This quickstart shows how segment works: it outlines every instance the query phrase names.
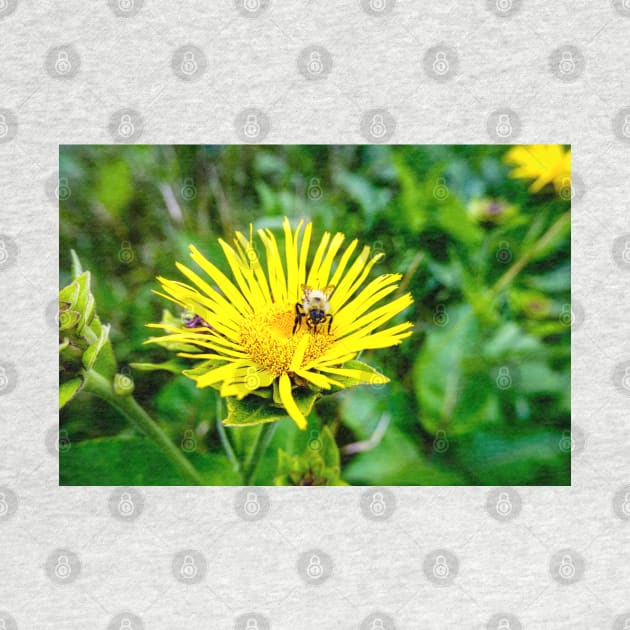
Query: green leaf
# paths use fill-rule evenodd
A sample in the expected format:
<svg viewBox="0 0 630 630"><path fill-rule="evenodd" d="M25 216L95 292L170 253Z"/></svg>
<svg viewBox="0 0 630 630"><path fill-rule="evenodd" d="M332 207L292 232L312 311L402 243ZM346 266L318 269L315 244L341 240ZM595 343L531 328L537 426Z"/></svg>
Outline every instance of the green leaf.
<svg viewBox="0 0 630 630"><path fill-rule="evenodd" d="M252 426L275 421L288 417L286 410L269 399L265 399L258 396L249 395L241 400L231 397L227 398L228 417L222 423L227 426ZM314 403L320 394L304 388L298 388L293 391L294 399L299 409L306 417L310 412Z"/></svg>
<svg viewBox="0 0 630 630"><path fill-rule="evenodd" d="M115 217L119 217L123 209L133 197L134 189L129 164L122 158L102 165L100 172L100 176L96 184L96 193L99 200L106 209Z"/></svg>
<svg viewBox="0 0 630 630"><path fill-rule="evenodd" d="M277 473L274 479L275 485L347 485L340 478L340 454L334 436L328 427L324 427L320 432L312 431L302 453L298 455L291 456L282 449L278 450L278 460Z"/></svg>
<svg viewBox="0 0 630 630"><path fill-rule="evenodd" d="M173 359L160 363L129 363L130 367L139 371L145 372L158 371L166 371L175 374L181 374L183 370L187 368L187 365L183 362L177 359Z"/></svg>
<svg viewBox="0 0 630 630"><path fill-rule="evenodd" d="M329 390L325 390L326 393L334 392L360 385L379 384L383 384L384 375L375 368L364 362L357 360L352 360L343 364L342 368L358 370L368 373L373 379L372 383L352 377L341 375L331 375L333 379L341 383L343 387L334 386Z"/></svg>
<svg viewBox="0 0 630 630"><path fill-rule="evenodd" d="M94 370L109 380L112 379L117 370L117 363L110 340L106 340L98 352L93 367ZM101 328L109 330L109 326ZM96 317L93 324L97 319Z"/></svg>
<svg viewBox="0 0 630 630"><path fill-rule="evenodd" d="M81 319L81 314L77 311L68 309L66 310L61 310L59 314L59 330L60 332L73 329L77 326Z"/></svg>
<svg viewBox="0 0 630 630"><path fill-rule="evenodd" d="M60 485L110 485L114 486L133 485L189 485L188 480L183 476L151 441L140 437L125 438L121 437L95 439L74 443L67 451L59 452ZM238 485L241 478L234 472L228 458L220 454L205 455L193 452L189 458L208 485Z"/></svg>
<svg viewBox="0 0 630 630"><path fill-rule="evenodd" d="M100 353L104 346L108 344L109 334L109 325L105 326L102 326L100 335L97 341L89 346L85 351L82 358L83 364L86 370L93 368Z"/></svg>
<svg viewBox="0 0 630 630"><path fill-rule="evenodd" d="M463 434L476 429L481 425L499 421L500 413L496 384L491 380L491 372L485 362L477 359L482 354L482 341L477 318L471 314L469 305L449 310L449 322L443 329L436 328L429 330L423 347L414 365L414 378L416 394L420 410L420 422L427 431L434 435L438 430L444 430L449 436Z"/></svg>
<svg viewBox="0 0 630 630"><path fill-rule="evenodd" d="M77 279L83 272L83 269L79 258L75 250L71 248L70 252L72 261L72 275L73 279Z"/></svg>
<svg viewBox="0 0 630 630"><path fill-rule="evenodd" d="M59 299L60 303L64 302L70 305L69 308L75 305L77 300L80 288L79 284L75 281L60 290L59 295Z"/></svg>
<svg viewBox="0 0 630 630"><path fill-rule="evenodd" d="M83 384L83 379L78 377L63 383L60 383L59 390L59 409L63 408L76 394L81 388Z"/></svg>
<svg viewBox="0 0 630 630"><path fill-rule="evenodd" d="M467 480L461 473L438 462L431 462L419 453L416 447L406 434L393 427L389 427L382 441L371 449L358 454L344 467L343 478L348 482L354 485L407 485L467 485Z"/></svg>
<svg viewBox="0 0 630 630"><path fill-rule="evenodd" d="M516 432L512 429L498 428L491 431L480 431L453 443L453 449L462 466L474 475L474 483L481 485L570 485L570 452L561 448L563 434L560 432L546 431L542 427L535 431Z"/></svg>

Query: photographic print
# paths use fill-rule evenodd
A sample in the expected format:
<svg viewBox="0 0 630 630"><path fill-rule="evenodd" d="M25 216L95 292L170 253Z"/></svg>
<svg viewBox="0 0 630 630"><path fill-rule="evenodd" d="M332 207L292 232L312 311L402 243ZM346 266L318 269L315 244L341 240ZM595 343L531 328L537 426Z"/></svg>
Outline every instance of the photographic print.
<svg viewBox="0 0 630 630"><path fill-rule="evenodd" d="M571 149L563 145L301 145L151 146L61 145L57 189L60 211L59 379L59 472L61 485L234 485L239 486L570 485L571 322L581 314L571 310Z"/></svg>

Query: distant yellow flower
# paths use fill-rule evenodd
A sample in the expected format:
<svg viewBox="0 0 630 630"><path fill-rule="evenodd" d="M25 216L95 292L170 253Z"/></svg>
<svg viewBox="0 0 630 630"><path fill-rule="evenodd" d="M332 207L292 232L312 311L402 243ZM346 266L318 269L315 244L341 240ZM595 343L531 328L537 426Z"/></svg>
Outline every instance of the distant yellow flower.
<svg viewBox="0 0 630 630"><path fill-rule="evenodd" d="M511 171L510 177L514 178L534 180L528 189L532 192L539 192L546 184L552 184L557 192L561 194L571 188L571 151L566 149L561 145L553 144L551 145L521 145L515 146L508 151L505 157L506 162L516 165L515 169Z"/></svg>
<svg viewBox="0 0 630 630"><path fill-rule="evenodd" d="M191 245L191 258L211 279L216 288L182 264L177 263L178 268L195 286L158 277L164 292L159 294L194 314L186 323L180 326L164 323L150 325L166 330L169 334L149 341L182 343L205 349L203 353L181 352L179 356L201 360L193 369L183 372L200 387L216 386L222 396L241 399L258 389L276 385L283 408L301 429L307 428L307 420L293 398L293 388L298 384L327 390L334 386L344 388L343 379L375 384L389 382L387 378L373 371L344 366L363 350L389 347L398 344L411 334L412 323L407 322L376 331L413 302L409 293L378 306L381 301L397 289L401 274L383 274L363 285L371 269L384 254L370 255L370 247L366 247L350 262L359 242L354 239L334 265L345 237L342 233L324 234L309 265L312 224L301 221L294 231L286 217L283 223L285 241L283 256L271 230L257 230L265 252L266 266L262 266L254 247L253 230L251 225L249 239L237 230L233 246L218 239L234 279L229 278ZM334 286L328 302L333 319L328 332L328 320L314 327L302 317L296 330L296 304L303 301L303 286L322 291Z"/></svg>

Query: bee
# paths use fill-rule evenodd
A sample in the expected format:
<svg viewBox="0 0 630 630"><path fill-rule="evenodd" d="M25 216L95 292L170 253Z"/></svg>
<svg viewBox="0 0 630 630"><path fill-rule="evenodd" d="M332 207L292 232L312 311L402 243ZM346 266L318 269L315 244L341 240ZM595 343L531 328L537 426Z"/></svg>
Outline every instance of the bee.
<svg viewBox="0 0 630 630"><path fill-rule="evenodd" d="M303 319L305 318L308 328L317 333L317 327L322 324L328 323L327 331L329 334L333 320L333 316L329 311L329 305L328 301L335 288L334 285L330 285L323 289L314 289L306 285L302 285L303 294L302 301L295 304L295 308L296 314L292 334L298 330Z"/></svg>

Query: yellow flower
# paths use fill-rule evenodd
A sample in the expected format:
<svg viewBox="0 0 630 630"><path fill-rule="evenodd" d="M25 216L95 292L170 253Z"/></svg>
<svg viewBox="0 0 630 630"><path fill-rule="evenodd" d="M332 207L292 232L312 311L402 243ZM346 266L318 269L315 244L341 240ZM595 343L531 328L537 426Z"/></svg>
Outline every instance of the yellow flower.
<svg viewBox="0 0 630 630"><path fill-rule="evenodd" d="M351 261L359 242L353 240L338 259L345 236L325 232L309 265L312 224L301 221L294 231L286 217L283 223L284 253L270 230L257 230L265 253L265 267L258 259L251 225L249 239L237 231L232 245L218 239L232 274L231 280L191 245L191 258L211 280L214 286L184 265L177 263L178 268L192 285L159 277L164 293L158 293L192 313L185 324L162 323L149 325L166 330L170 334L148 341L189 344L203 352L180 352L179 356L201 360L194 368L182 372L200 387L215 386L222 396L241 399L259 389L274 386L284 409L302 430L308 422L294 399L294 387L305 386L322 390L345 387L344 382L385 383L389 380L364 364L344 366L362 351L396 345L411 334L412 323L407 322L376 331L413 302L409 293L382 304L377 305L398 288L401 274L384 274L364 284L371 269L384 254L370 255L370 247L366 247ZM296 323L296 304L303 301L304 286L329 292L328 302L332 321L313 326L303 317Z"/></svg>
<svg viewBox="0 0 630 630"><path fill-rule="evenodd" d="M532 192L539 192L546 184L553 184L556 191L560 194L571 188L571 151L566 149L561 145L555 144L551 145L521 145L515 146L508 151L505 157L506 162L516 165L516 168L511 171L510 178L534 179L529 189Z"/></svg>

